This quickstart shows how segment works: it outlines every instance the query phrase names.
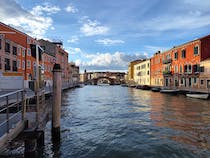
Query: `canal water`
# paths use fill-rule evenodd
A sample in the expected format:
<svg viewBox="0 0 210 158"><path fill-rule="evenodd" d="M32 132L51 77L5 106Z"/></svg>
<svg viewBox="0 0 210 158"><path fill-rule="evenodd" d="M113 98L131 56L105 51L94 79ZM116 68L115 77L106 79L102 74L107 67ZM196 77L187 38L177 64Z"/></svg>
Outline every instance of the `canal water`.
<svg viewBox="0 0 210 158"><path fill-rule="evenodd" d="M174 95L162 94L158 92L145 91L126 87L116 86L85 86L85 87L67 91L63 93L62 105L61 132L61 144L52 143L50 135L51 123L47 123L45 148L43 152L43 157L66 158L154 158L187 158L210 157L210 101L187 98L183 95Z"/></svg>

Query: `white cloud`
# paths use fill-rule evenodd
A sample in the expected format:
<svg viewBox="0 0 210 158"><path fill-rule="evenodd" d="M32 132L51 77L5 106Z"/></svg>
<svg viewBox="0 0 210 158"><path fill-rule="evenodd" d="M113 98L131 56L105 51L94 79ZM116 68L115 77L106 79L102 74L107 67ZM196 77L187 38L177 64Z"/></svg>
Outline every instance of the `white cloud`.
<svg viewBox="0 0 210 158"><path fill-rule="evenodd" d="M77 43L79 39L77 36L72 36L71 38L66 41L69 43Z"/></svg>
<svg viewBox="0 0 210 158"><path fill-rule="evenodd" d="M33 37L39 38L43 38L45 34L48 29L53 29L53 25L52 27L53 21L51 17L48 16L51 14L57 13L60 9L59 8L55 6L51 6L48 4L43 4L43 6L39 5L32 8L31 12L28 11L22 8L16 1L12 0L1 0L0 3L0 21L6 24L16 28L32 36Z"/></svg>
<svg viewBox="0 0 210 158"><path fill-rule="evenodd" d="M73 13L79 12L78 11L78 9L76 8L71 4L70 4L65 8L66 12Z"/></svg>
<svg viewBox="0 0 210 158"><path fill-rule="evenodd" d="M103 35L104 35L108 33L109 29L109 28L100 24L101 23L95 20L93 21L89 19L87 18L89 17L85 17L81 19L82 27L81 26L80 30L85 36Z"/></svg>
<svg viewBox="0 0 210 158"><path fill-rule="evenodd" d="M81 52L82 59L76 60L76 62L82 69L93 70L127 70L127 67L129 62L137 59L141 59L146 58L145 54L137 54L131 55L121 52L118 51L114 53L108 53L110 52L104 53L88 54Z"/></svg>
<svg viewBox="0 0 210 158"><path fill-rule="evenodd" d="M32 9L31 13L34 15L41 15L45 14L45 13L49 15L54 14L60 11L60 8L57 6L53 6L48 3L44 3L43 5L38 5L33 8Z"/></svg>
<svg viewBox="0 0 210 158"><path fill-rule="evenodd" d="M97 42L97 43L109 46L109 45L122 44L125 42L122 40L114 40L106 38L107 39L99 39L94 41Z"/></svg>
<svg viewBox="0 0 210 158"><path fill-rule="evenodd" d="M81 49L79 48L68 47L66 48L69 54L75 54L82 53Z"/></svg>

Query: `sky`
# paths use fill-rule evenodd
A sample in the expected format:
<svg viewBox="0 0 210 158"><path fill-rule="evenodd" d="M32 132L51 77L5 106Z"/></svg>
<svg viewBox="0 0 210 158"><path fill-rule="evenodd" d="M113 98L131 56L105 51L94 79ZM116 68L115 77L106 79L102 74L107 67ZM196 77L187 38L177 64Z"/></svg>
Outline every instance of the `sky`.
<svg viewBox="0 0 210 158"><path fill-rule="evenodd" d="M133 60L152 57L158 50L163 51L186 42L199 38L206 35L210 34L210 0L149 0L61 0L0 0L0 21L16 28L24 32L37 39L58 40L62 40L64 48L69 54L69 62L73 61L79 66L81 71L87 70L88 71L127 71L129 62Z"/></svg>

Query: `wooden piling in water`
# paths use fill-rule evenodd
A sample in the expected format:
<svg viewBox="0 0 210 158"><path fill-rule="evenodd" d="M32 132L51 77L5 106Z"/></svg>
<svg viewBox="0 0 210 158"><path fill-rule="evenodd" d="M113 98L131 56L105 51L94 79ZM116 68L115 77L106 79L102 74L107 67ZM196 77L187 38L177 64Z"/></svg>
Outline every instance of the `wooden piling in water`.
<svg viewBox="0 0 210 158"><path fill-rule="evenodd" d="M52 114L52 139L59 141L60 141L60 119L61 97L62 82L61 79L61 68L59 64L55 64L53 70L53 97Z"/></svg>

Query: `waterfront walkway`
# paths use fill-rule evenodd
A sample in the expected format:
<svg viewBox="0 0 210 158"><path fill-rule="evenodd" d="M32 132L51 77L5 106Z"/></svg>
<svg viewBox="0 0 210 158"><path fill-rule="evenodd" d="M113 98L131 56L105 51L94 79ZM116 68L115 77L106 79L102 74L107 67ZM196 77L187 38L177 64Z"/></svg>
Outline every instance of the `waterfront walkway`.
<svg viewBox="0 0 210 158"><path fill-rule="evenodd" d="M2 152L8 144L10 142L18 135L27 127L27 131L32 131L32 133L35 131L44 131L45 126L47 122L49 119L49 114L52 102L51 104L45 102L45 96L51 96L52 94L52 87L46 87L44 88L38 92L38 100L36 94L36 93L30 89L14 90L8 90L0 91L0 152ZM72 85L66 84L62 86L62 90L63 90L76 87L78 85ZM33 99L39 102L37 103L39 104L29 104L29 99ZM28 139L25 137L24 135L24 139Z"/></svg>

